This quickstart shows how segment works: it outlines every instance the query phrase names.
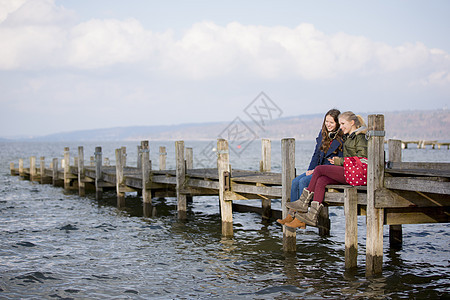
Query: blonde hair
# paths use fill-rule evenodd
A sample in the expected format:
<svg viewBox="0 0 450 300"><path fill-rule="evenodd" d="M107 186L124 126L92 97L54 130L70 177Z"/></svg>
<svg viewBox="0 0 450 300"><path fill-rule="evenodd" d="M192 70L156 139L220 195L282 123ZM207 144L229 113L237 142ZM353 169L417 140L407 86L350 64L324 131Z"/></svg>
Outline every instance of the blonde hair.
<svg viewBox="0 0 450 300"><path fill-rule="evenodd" d="M362 127L366 127L366 125L362 116L354 114L354 113L350 111L348 111L341 113L338 118L342 118L348 121L354 121L355 123L355 127L358 128Z"/></svg>

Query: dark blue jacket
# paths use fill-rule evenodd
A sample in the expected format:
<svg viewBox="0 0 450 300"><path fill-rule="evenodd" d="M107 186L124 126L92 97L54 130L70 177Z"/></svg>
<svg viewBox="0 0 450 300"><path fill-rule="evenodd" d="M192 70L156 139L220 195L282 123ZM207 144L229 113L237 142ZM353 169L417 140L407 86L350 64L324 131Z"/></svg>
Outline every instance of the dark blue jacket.
<svg viewBox="0 0 450 300"><path fill-rule="evenodd" d="M320 131L318 136L316 139L316 145L315 150L310 163L308 170L313 170L316 166L321 165L331 165L328 160L328 158L331 158L336 156L343 157L343 155L342 146L339 150L339 146L343 144L343 143L342 139L338 138L333 140L330 147L327 152L328 153L324 153L320 148L321 148L322 140L322 131Z"/></svg>

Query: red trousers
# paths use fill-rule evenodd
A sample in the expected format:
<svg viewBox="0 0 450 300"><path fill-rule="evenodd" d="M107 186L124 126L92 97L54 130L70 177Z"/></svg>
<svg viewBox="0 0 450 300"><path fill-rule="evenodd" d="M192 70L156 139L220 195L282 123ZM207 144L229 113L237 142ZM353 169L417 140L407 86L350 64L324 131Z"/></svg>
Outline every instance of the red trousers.
<svg viewBox="0 0 450 300"><path fill-rule="evenodd" d="M316 201L320 203L323 202L325 193L325 187L330 184L335 184L342 183L347 184L344 175L344 166L328 165L318 165L314 170L313 175L307 190L314 193L313 201Z"/></svg>

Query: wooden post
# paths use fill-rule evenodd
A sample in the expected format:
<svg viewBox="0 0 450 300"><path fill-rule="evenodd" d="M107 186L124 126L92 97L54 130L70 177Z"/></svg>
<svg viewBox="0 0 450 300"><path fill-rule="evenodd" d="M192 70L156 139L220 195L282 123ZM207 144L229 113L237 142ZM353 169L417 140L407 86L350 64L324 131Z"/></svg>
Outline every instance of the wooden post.
<svg viewBox="0 0 450 300"><path fill-rule="evenodd" d="M271 143L270 139L262 139L262 159L260 163L260 172L270 172L271 170ZM269 219L271 216L271 200L269 199L262 199L262 218L265 219Z"/></svg>
<svg viewBox="0 0 450 300"><path fill-rule="evenodd" d="M125 169L127 161L126 147L124 146L121 147L122 155L122 160L123 166Z"/></svg>
<svg viewBox="0 0 450 300"><path fill-rule="evenodd" d="M84 150L83 146L79 146L78 149L78 182L79 192L79 196L84 197L85 195L85 176L84 157Z"/></svg>
<svg viewBox="0 0 450 300"><path fill-rule="evenodd" d="M376 199L375 194L377 189L383 188L384 176L384 136L376 134L384 132L384 115L369 115L368 122L368 128L370 136L368 143L368 158L367 191L367 213L366 220L367 226L366 249L366 276L370 276L382 272L383 254L383 235L384 209L375 208Z"/></svg>
<svg viewBox="0 0 450 300"><path fill-rule="evenodd" d="M219 197L221 213L222 227L222 236L229 237L233 236L233 226L232 205L232 201L225 199L225 172L230 172L229 159L229 148L227 140L223 139L218 139L217 144L217 164L219 180Z"/></svg>
<svg viewBox="0 0 450 300"><path fill-rule="evenodd" d="M117 207L123 207L125 206L125 202L124 181L124 168L123 161L124 163L123 149L116 149L115 151L116 163L116 183L117 203Z"/></svg>
<svg viewBox="0 0 450 300"><path fill-rule="evenodd" d="M182 191L184 187L185 177L185 170L186 168L184 156L184 141L176 141L175 148L176 146L176 185L177 201L178 219L186 219L187 204L186 203L186 194Z"/></svg>
<svg viewBox="0 0 450 300"><path fill-rule="evenodd" d="M30 181L35 181L37 176L36 162L36 158L35 156L31 156L30 159Z"/></svg>
<svg viewBox="0 0 450 300"><path fill-rule="evenodd" d="M10 162L10 172L11 176L15 176L16 174L14 168L14 163L12 162Z"/></svg>
<svg viewBox="0 0 450 300"><path fill-rule="evenodd" d="M90 166L95 166L95 157L94 156L90 156Z"/></svg>
<svg viewBox="0 0 450 300"><path fill-rule="evenodd" d="M401 162L402 160L402 148L401 146L402 144L400 140L394 140L390 139L388 142L388 148L389 158L388 160L392 162ZM400 224L398 225L390 225L389 228L389 239L390 247L393 248L401 248L402 244L402 225Z"/></svg>
<svg viewBox="0 0 450 300"><path fill-rule="evenodd" d="M322 209L319 214L318 221L319 236L329 236L330 234L331 223L329 217L329 208L325 203L323 208Z"/></svg>
<svg viewBox="0 0 450 300"><path fill-rule="evenodd" d="M282 139L281 149L282 159L282 199L281 203L282 209L282 217L283 219L287 217L288 210L285 205L290 201L291 185L292 181L295 177L295 139L291 138ZM291 252L292 251L296 251L296 230L283 225L283 250Z"/></svg>
<svg viewBox="0 0 450 300"><path fill-rule="evenodd" d="M101 185L102 181L102 148L100 147L96 147L95 150L95 167L96 175L95 179L96 195L96 199L98 200L102 199L103 189Z"/></svg>
<svg viewBox="0 0 450 300"><path fill-rule="evenodd" d="M45 157L40 157L40 183L43 184L45 183Z"/></svg>
<svg viewBox="0 0 450 300"><path fill-rule="evenodd" d="M19 159L19 175L20 177L24 177L25 176L24 169L24 163L23 159Z"/></svg>
<svg viewBox="0 0 450 300"><path fill-rule="evenodd" d="M358 242L357 227L357 189L353 187L351 188L344 188L344 202L345 224L345 268L349 269L357 267Z"/></svg>
<svg viewBox="0 0 450 300"><path fill-rule="evenodd" d="M52 181L53 186L55 186L57 185L58 177L58 158L53 158L52 162L53 176Z"/></svg>
<svg viewBox="0 0 450 300"><path fill-rule="evenodd" d="M70 156L69 147L65 147L64 150L64 167L63 165L64 171L64 189L68 190L69 188L70 190L70 180L69 176L70 168Z"/></svg>
<svg viewBox="0 0 450 300"><path fill-rule="evenodd" d="M186 171L190 169L193 169L193 148L186 147L188 148L185 149L186 153L185 152L186 156L185 159L186 163ZM188 203L192 203L193 201L193 197L190 195L186 195L186 199Z"/></svg>
<svg viewBox="0 0 450 300"><path fill-rule="evenodd" d="M142 196L144 208L144 212L149 212L151 207L152 200L151 193L151 175L150 154L149 141L141 141L141 147L140 145L141 154L141 158L142 180Z"/></svg>
<svg viewBox="0 0 450 300"><path fill-rule="evenodd" d="M137 147L137 169L142 169L142 145L139 145ZM142 142L140 143L142 144Z"/></svg>
<svg viewBox="0 0 450 300"><path fill-rule="evenodd" d="M165 170L166 168L166 159L167 155L166 148L167 147L161 146L159 148L159 169L161 170Z"/></svg>

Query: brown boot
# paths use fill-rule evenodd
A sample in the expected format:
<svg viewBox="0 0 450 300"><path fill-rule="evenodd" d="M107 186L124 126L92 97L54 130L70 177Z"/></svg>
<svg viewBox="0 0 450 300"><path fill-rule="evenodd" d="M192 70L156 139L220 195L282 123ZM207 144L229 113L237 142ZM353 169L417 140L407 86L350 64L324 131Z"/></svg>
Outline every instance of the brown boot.
<svg viewBox="0 0 450 300"><path fill-rule="evenodd" d="M294 219L294 217L290 214L289 214L285 217L287 218L282 219L278 219L276 220L279 224L284 225L286 223L292 222Z"/></svg>
<svg viewBox="0 0 450 300"><path fill-rule="evenodd" d="M308 210L309 203L313 197L314 193L315 192L311 192L305 188L304 187L303 191L298 200L292 202L286 203L286 207L290 209L292 209L298 212L305 212L305 214Z"/></svg>
<svg viewBox="0 0 450 300"><path fill-rule="evenodd" d="M298 219L296 218L294 218L292 222L284 224L286 226L292 228L300 228L304 229L306 228L306 224Z"/></svg>
<svg viewBox="0 0 450 300"><path fill-rule="evenodd" d="M305 222L307 225L317 227L319 213L323 207L323 204L316 201L312 201L311 206L308 212L306 213L296 213L295 215L295 219L297 219L302 222Z"/></svg>

